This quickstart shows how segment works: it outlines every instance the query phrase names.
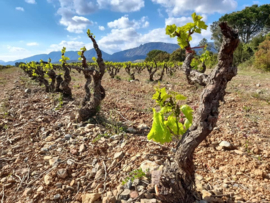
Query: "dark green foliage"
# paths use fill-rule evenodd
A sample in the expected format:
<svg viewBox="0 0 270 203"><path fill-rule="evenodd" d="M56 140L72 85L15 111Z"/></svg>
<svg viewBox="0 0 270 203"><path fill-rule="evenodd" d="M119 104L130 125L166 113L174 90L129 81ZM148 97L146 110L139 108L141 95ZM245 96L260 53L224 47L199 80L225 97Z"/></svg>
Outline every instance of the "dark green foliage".
<svg viewBox="0 0 270 203"><path fill-rule="evenodd" d="M220 21L216 21L215 23L214 21L210 27L211 33L212 31L212 35L211 39L214 40L214 48L218 51L220 48L222 41L222 35L219 25Z"/></svg>
<svg viewBox="0 0 270 203"><path fill-rule="evenodd" d="M253 51L255 53L258 49L258 47L260 44L261 43L266 39L266 36L262 34L259 34L250 41L249 46Z"/></svg>
<svg viewBox="0 0 270 203"><path fill-rule="evenodd" d="M181 61L181 62L185 60L185 50L180 48L176 50L170 55L170 57L169 61Z"/></svg>
<svg viewBox="0 0 270 203"><path fill-rule="evenodd" d="M270 4L267 4L259 6L257 5L253 5L249 7L247 7L241 11L230 13L232 14L226 14L219 19L219 21L227 21L234 29L238 29L239 35L241 39L242 42L247 43L255 36L262 31L266 27L270 26Z"/></svg>
<svg viewBox="0 0 270 203"><path fill-rule="evenodd" d="M268 35L264 41L259 45L258 49L255 54L255 66L258 68L262 69L266 71L270 71L270 35Z"/></svg>
<svg viewBox="0 0 270 203"><path fill-rule="evenodd" d="M218 54L216 53L210 52L210 59L205 62L206 67L209 68L213 68L216 64L217 66L218 61L217 56L218 58Z"/></svg>
<svg viewBox="0 0 270 203"><path fill-rule="evenodd" d="M170 54L166 52L163 52L158 54L154 57L153 61L160 62L168 62L170 58Z"/></svg>
<svg viewBox="0 0 270 203"><path fill-rule="evenodd" d="M253 61L253 58L256 51L257 51L260 44L261 43L265 40L266 37L264 35L260 34L257 36L253 37L253 38L249 43L245 44L242 41L237 48L234 53L234 60L233 64L235 65L238 65L248 60Z"/></svg>
<svg viewBox="0 0 270 203"><path fill-rule="evenodd" d="M160 54L169 54L167 52L159 50L153 50L149 52L148 51L147 57L145 59L146 62L149 62L154 61L155 57Z"/></svg>
<svg viewBox="0 0 270 203"><path fill-rule="evenodd" d="M17 67L19 67L20 64L26 64L23 62L16 62L15 65Z"/></svg>
<svg viewBox="0 0 270 203"><path fill-rule="evenodd" d="M246 43L250 42L253 38L258 36L259 33L265 34L270 31L270 4L267 4L259 6L257 5L250 6L252 7L247 7L243 10L224 15L217 21L212 23L211 28L212 35L211 39L215 41L214 42L215 49L219 50L222 40L222 35L220 30L219 23L223 21L227 21L229 25L238 30L241 41L246 44ZM258 44L255 46L258 47Z"/></svg>

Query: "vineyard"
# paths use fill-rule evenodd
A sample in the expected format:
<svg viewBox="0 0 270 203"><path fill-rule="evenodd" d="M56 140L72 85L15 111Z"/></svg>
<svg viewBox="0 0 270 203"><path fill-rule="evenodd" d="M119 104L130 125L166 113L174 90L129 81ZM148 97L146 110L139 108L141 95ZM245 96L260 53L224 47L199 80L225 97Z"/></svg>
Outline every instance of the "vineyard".
<svg viewBox="0 0 270 203"><path fill-rule="evenodd" d="M269 73L264 73L240 70L237 76L237 68L232 66L233 54L239 43L238 33L223 22L219 24L223 35L223 41L219 52L218 61L214 70L206 66L212 57L204 45L204 52L199 56L195 56L195 48L190 46L192 33L199 33L208 27L195 12L192 16L193 22L181 27L170 25L166 27L166 34L177 38L180 47L186 51L185 61L179 62L109 62L103 61L102 54L93 34L88 30L87 35L93 44L97 57L89 60L84 55L86 48L82 47L78 53L78 57L81 63L66 63L70 59L65 56L66 48L62 48L62 54L59 58L61 64L53 64L50 59L46 61L23 63L17 68L11 67L0 67L0 73L10 80L4 80L0 77L2 92L0 112L0 198L2 202L105 202L222 202L270 202L270 147L269 143L270 127L270 86Z"/></svg>

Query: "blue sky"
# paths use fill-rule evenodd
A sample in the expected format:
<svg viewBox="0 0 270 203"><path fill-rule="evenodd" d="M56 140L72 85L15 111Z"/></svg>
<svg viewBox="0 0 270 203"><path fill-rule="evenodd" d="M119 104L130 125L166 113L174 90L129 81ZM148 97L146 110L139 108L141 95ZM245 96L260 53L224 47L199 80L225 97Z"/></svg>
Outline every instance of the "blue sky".
<svg viewBox="0 0 270 203"><path fill-rule="evenodd" d="M73 50L78 50L85 45L87 49L93 48L91 42L85 33L88 28L95 34L98 43L101 49L109 54L119 51L135 47L148 42L162 42L177 43L175 39L170 38L165 35L165 28L167 24L175 24L179 26L191 21L191 13L195 12L203 16L208 25L217 20L224 14L239 10L254 4L267 4L267 0L254 1L252 0L0 0L0 6L1 10L0 15L0 60L9 61L20 59L34 55L52 52L61 50L64 45L68 51ZM197 45L203 37L211 41L211 33L209 28L200 35L194 35L192 45Z"/></svg>

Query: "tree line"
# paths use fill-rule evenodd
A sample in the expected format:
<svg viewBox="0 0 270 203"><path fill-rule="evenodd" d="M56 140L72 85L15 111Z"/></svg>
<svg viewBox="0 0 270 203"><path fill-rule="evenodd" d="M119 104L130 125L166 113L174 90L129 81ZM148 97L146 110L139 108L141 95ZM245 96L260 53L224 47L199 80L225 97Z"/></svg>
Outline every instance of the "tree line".
<svg viewBox="0 0 270 203"><path fill-rule="evenodd" d="M255 68L261 69L266 71L270 71L270 4L267 4L259 6L255 4L242 10L221 16L218 21L213 22L210 27L213 43L209 43L204 37L200 42L198 46L202 47L207 46L206 50L209 50L209 58L205 62L206 66L210 68L214 67L217 63L218 50L220 50L223 35L219 26L220 23L226 21L233 29L238 30L240 40L240 44L234 52L233 65L252 66ZM185 49L179 48L170 54L164 51L158 50L153 50L148 53L145 61L157 61L162 62L175 61L179 61L183 62L185 59ZM198 57L204 53L204 51L197 51L191 65L194 69L198 69Z"/></svg>

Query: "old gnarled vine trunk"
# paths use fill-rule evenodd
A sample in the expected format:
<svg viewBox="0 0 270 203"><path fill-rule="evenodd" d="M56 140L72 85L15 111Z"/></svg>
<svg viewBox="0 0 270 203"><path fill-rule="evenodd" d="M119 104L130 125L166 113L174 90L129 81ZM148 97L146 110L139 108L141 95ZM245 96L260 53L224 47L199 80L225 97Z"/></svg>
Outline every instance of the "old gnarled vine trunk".
<svg viewBox="0 0 270 203"><path fill-rule="evenodd" d="M50 87L50 92L54 92L55 88L55 86L56 74L54 70L49 70L47 74L51 79L51 83L49 89Z"/></svg>
<svg viewBox="0 0 270 203"><path fill-rule="evenodd" d="M172 166L168 166L164 168L161 184L163 189L170 190L173 194L173 196L160 195L159 198L164 202L171 202L192 203L196 200L195 175L195 170L193 160L193 155L196 148L211 132L215 126L218 118L219 112L218 110L220 101L224 101L225 91L227 84L237 73L237 67L232 67L233 57L233 53L237 47L239 42L238 33L229 27L226 22L222 22L220 25L223 36L223 42L218 57L218 63L215 69L208 76L201 73L197 75L197 80L195 75L187 75L187 78L200 83L203 81L205 87L200 97L200 102L199 107L195 114L193 123L189 130L184 134L178 144L176 153L175 154L175 164ZM186 64L190 61L191 53L189 53L183 65L185 69L191 64Z"/></svg>
<svg viewBox="0 0 270 203"><path fill-rule="evenodd" d="M102 78L105 72L105 64L102 58L102 53L97 44L95 38L94 40L93 36L89 36L92 41L97 54L97 61L99 69L100 70L88 69L87 66L85 58L84 56L83 58L84 62L83 65L83 70L86 80L87 80L85 86L86 95L83 101L83 107L79 110L78 121L85 121L92 117L96 115L99 109L101 101L105 98L105 90L102 86L101 84ZM90 101L91 97L91 94L89 89L88 86L91 82L91 76L93 79L93 86L94 90L93 97L92 101Z"/></svg>
<svg viewBox="0 0 270 203"><path fill-rule="evenodd" d="M72 97L72 92L70 86L69 88L69 84L71 81L70 71L64 62L63 64L62 62L62 67L65 72L64 75L64 79L61 83L62 91L63 96L71 99Z"/></svg>

